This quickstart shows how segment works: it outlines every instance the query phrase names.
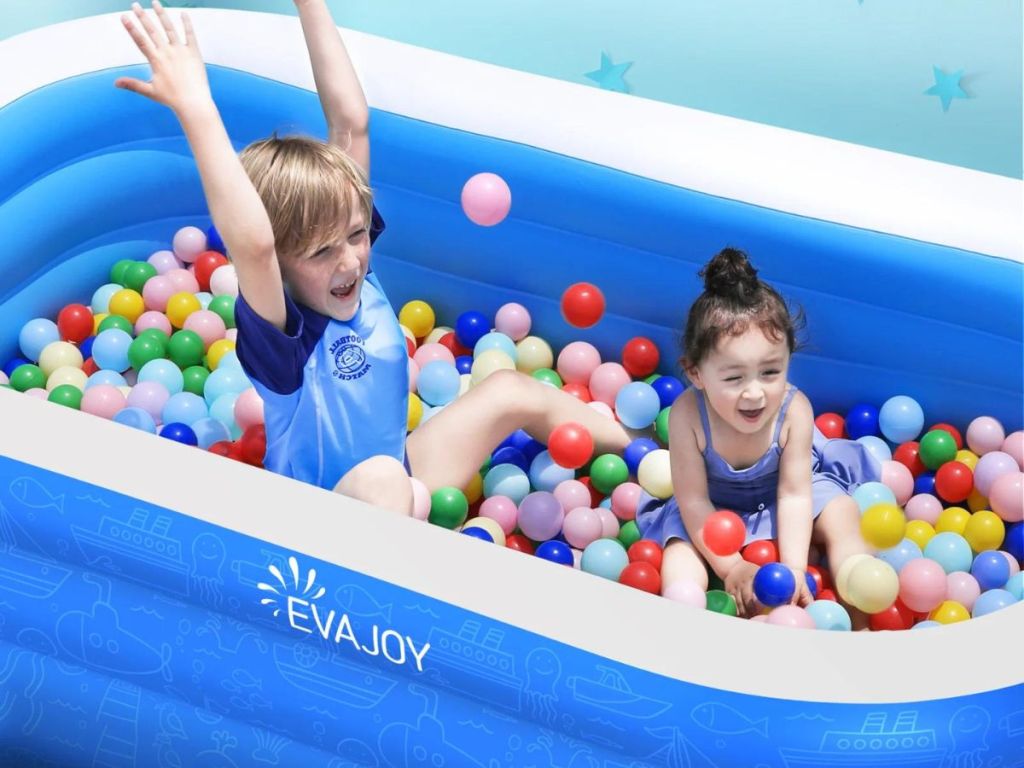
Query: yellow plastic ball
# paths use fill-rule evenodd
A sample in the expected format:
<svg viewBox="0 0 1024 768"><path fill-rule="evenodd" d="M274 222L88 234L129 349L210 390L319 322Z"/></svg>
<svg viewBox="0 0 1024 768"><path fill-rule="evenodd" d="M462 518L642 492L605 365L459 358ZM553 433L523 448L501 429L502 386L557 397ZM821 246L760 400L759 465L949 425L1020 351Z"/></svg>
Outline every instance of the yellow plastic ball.
<svg viewBox="0 0 1024 768"><path fill-rule="evenodd" d="M638 482L644 490L652 496L661 499L666 499L673 495L673 488L671 472L671 464L669 451L664 449L658 449L649 452L644 456L639 465L637 475Z"/></svg>
<svg viewBox="0 0 1024 768"><path fill-rule="evenodd" d="M460 397L468 392L472 385L472 378L471 374L460 374L460 385L457 397Z"/></svg>
<svg viewBox="0 0 1024 768"><path fill-rule="evenodd" d="M424 338L433 330L435 323L435 314L431 306L422 300L414 300L406 303L399 312L399 322L410 330L416 338Z"/></svg>
<svg viewBox="0 0 1024 768"><path fill-rule="evenodd" d="M870 544L880 549L885 549L897 545L904 538L906 527L906 519L904 513L897 505L885 501L874 505L865 510L861 517L860 524L862 537Z"/></svg>
<svg viewBox="0 0 1024 768"><path fill-rule="evenodd" d="M471 371L472 385L476 386L492 374L499 370L515 370L516 366L512 359L505 353L496 349L491 349L483 352L474 359Z"/></svg>
<svg viewBox="0 0 1024 768"><path fill-rule="evenodd" d="M471 528L479 528L488 532L494 541L498 546L506 546L506 537L504 532L500 525L495 520L484 517L475 517L466 523L461 529L464 530Z"/></svg>
<svg viewBox="0 0 1024 768"><path fill-rule="evenodd" d="M48 344L42 349L38 363L44 374L48 377L57 369L63 367L70 367L81 368L83 364L83 358L79 349L71 343L64 341L55 341Z"/></svg>
<svg viewBox="0 0 1024 768"><path fill-rule="evenodd" d="M109 314L118 315L124 317L134 324L139 317L145 310L145 303L143 297L137 291L127 288L123 288L112 295L109 302Z"/></svg>
<svg viewBox="0 0 1024 768"><path fill-rule="evenodd" d="M966 449L961 449L956 454L954 460L961 462L970 468L973 472L979 460L979 457L971 451Z"/></svg>
<svg viewBox="0 0 1024 768"><path fill-rule="evenodd" d="M850 556L842 562L839 568L835 573L834 583L838 594L845 601L850 602L848 595L848 581L853 568L863 561L871 558L871 555L864 553L859 553Z"/></svg>
<svg viewBox="0 0 1024 768"><path fill-rule="evenodd" d="M929 618L942 624L952 624L970 619L970 614L963 605L954 601L948 600L943 602L930 613Z"/></svg>
<svg viewBox="0 0 1024 768"><path fill-rule="evenodd" d="M517 369L523 373L530 374L539 369L552 368L554 363L554 356L551 346L543 339L536 336L528 336L516 343L517 353Z"/></svg>
<svg viewBox="0 0 1024 768"><path fill-rule="evenodd" d="M442 338L449 333L454 332L452 328L445 326L436 326L425 338L424 343L439 343L441 338Z"/></svg>
<svg viewBox="0 0 1024 768"><path fill-rule="evenodd" d="M187 292L180 292L171 296L168 300L165 313L168 319L175 328L183 328L185 321L189 315L201 309L201 304L194 294Z"/></svg>
<svg viewBox="0 0 1024 768"><path fill-rule="evenodd" d="M935 527L936 533L951 532L962 535L971 516L969 511L961 507L949 507L941 512L936 522Z"/></svg>
<svg viewBox="0 0 1024 768"><path fill-rule="evenodd" d="M968 497L967 502L968 508L973 512L990 509L990 505L988 499L985 497L976 489L973 489Z"/></svg>
<svg viewBox="0 0 1024 768"><path fill-rule="evenodd" d="M929 541L936 535L936 531L928 522L921 520L912 520L907 523L905 537L918 545L923 550Z"/></svg>
<svg viewBox="0 0 1024 768"><path fill-rule="evenodd" d="M417 428L423 416L423 407L422 402L418 396L414 393L410 393L408 400L407 423L407 431L411 432Z"/></svg>
<svg viewBox="0 0 1024 768"><path fill-rule="evenodd" d="M88 378L87 374L80 368L72 366L62 366L53 371L47 378L46 385L46 391L52 391L56 386L66 385L70 385L75 387L80 390L84 390L85 385Z"/></svg>
<svg viewBox="0 0 1024 768"><path fill-rule="evenodd" d="M962 534L976 554L983 551L998 549L1003 542L1005 535L1005 526L1003 520L996 514L989 510L980 510L971 515Z"/></svg>
<svg viewBox="0 0 1024 768"><path fill-rule="evenodd" d="M478 473L474 474L469 483L464 490L464 494L469 504L473 504L481 498L483 490L483 477Z"/></svg>
<svg viewBox="0 0 1024 768"><path fill-rule="evenodd" d="M235 342L228 339L219 339L211 344L207 352L207 360L208 368L212 371L216 370L222 358L230 351L235 349Z"/></svg>
<svg viewBox="0 0 1024 768"><path fill-rule="evenodd" d="M869 614L882 611L894 604L899 592L899 579L896 571L891 565L875 557L870 557L855 564L849 574L847 582L847 599L852 605Z"/></svg>
<svg viewBox="0 0 1024 768"><path fill-rule="evenodd" d="M99 327L102 322L109 316L109 313L98 313L93 316L94 323L93 324L93 335L99 334Z"/></svg>

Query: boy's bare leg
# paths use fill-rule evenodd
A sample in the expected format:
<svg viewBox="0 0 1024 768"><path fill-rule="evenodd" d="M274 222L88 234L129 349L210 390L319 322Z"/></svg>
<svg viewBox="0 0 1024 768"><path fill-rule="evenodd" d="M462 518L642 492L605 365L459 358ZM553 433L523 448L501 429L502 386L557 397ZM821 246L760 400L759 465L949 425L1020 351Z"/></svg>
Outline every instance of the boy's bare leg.
<svg viewBox="0 0 1024 768"><path fill-rule="evenodd" d="M587 428L593 437L596 454L623 451L631 439L621 424L599 413L573 396L524 374L511 371L498 371L452 403L408 437L407 452L413 474L432 491L444 486L466 487L490 453L512 432L522 428L536 439L546 443L553 429L564 422L576 422Z"/></svg>
<svg viewBox="0 0 1024 768"><path fill-rule="evenodd" d="M413 507L413 491L407 472L401 462L386 456L375 456L360 463L347 472L334 488L335 492L387 509L411 516Z"/></svg>

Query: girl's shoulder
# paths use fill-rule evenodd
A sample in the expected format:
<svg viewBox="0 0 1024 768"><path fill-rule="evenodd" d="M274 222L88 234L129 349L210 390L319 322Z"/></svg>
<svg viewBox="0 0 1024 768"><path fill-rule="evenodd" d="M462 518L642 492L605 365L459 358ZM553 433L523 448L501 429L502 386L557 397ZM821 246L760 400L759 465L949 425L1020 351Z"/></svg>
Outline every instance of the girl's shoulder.
<svg viewBox="0 0 1024 768"><path fill-rule="evenodd" d="M692 386L686 388L677 398L673 404L670 414L669 427L670 433L676 431L687 430L691 432L701 453L706 449L706 441L698 399L702 397L700 390Z"/></svg>
<svg viewBox="0 0 1024 768"><path fill-rule="evenodd" d="M794 389L779 435L779 448L784 449L787 443L791 429L795 425L813 428L814 417L813 408L807 396L798 389Z"/></svg>

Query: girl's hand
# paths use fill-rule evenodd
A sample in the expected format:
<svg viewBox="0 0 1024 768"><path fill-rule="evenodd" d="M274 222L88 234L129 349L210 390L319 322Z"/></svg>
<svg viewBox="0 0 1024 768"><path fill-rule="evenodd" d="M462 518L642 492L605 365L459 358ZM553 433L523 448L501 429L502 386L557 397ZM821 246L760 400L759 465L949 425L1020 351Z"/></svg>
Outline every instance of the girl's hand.
<svg viewBox="0 0 1024 768"><path fill-rule="evenodd" d="M754 594L753 581L759 566L743 559L729 571L724 581L725 591L732 596L736 604L738 615L742 617L756 616L759 611L760 605Z"/></svg>
<svg viewBox="0 0 1024 768"><path fill-rule="evenodd" d="M152 70L152 79L149 83L133 78L119 77L115 82L116 87L135 92L166 106L179 113L193 104L204 104L212 101L205 68L189 17L181 13L185 36L180 38L170 17L158 0L153 0L152 4L159 27L152 17L137 3L132 4L134 19L126 13L120 17L125 28L147 60Z"/></svg>
<svg viewBox="0 0 1024 768"><path fill-rule="evenodd" d="M796 581L796 588L792 597L789 603L805 608L813 602L814 598L808 586L805 572L797 569L791 568Z"/></svg>

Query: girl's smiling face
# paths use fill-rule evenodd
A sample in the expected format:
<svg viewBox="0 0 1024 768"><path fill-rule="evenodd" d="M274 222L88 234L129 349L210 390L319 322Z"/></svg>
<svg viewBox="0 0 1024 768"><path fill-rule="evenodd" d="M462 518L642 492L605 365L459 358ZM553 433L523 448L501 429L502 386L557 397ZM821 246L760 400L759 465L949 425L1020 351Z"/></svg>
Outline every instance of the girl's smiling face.
<svg viewBox="0 0 1024 768"><path fill-rule="evenodd" d="M787 386L787 376L790 353L785 339L772 340L757 325L751 324L739 335L724 335L713 350L698 365L688 368L687 373L694 386L703 391L709 405L721 419L738 433L752 435L772 423L782 404Z"/></svg>

